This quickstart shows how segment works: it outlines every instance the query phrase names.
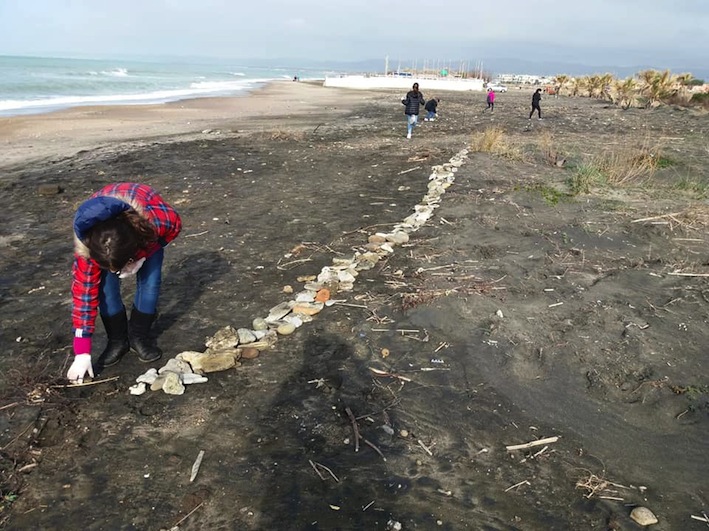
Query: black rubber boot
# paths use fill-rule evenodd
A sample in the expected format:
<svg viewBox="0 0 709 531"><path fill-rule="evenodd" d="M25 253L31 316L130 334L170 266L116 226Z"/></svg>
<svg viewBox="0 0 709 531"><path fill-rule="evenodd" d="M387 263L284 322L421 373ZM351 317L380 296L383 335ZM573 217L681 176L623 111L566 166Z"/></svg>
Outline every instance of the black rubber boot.
<svg viewBox="0 0 709 531"><path fill-rule="evenodd" d="M113 316L100 315L105 328L108 340L107 344L97 361L97 365L101 367L106 367L111 366L119 362L122 357L130 350L128 335L128 323L125 308L120 312Z"/></svg>
<svg viewBox="0 0 709 531"><path fill-rule="evenodd" d="M135 351L142 362L148 363L156 361L161 358L162 352L157 346L149 334L153 323L157 314L147 314L139 311L133 306L131 313L129 331L129 337L130 347Z"/></svg>

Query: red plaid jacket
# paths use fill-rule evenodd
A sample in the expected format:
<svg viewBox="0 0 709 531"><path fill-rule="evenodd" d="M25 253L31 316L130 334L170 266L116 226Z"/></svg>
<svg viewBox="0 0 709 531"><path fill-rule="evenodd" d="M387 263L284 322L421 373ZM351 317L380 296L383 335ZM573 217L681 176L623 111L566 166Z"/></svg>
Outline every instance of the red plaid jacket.
<svg viewBox="0 0 709 531"><path fill-rule="evenodd" d="M90 201L96 198L106 198L112 210L120 209L115 213L132 208L152 223L156 230L158 238L157 242L149 249L141 249L133 259L137 260L150 256L177 237L181 229L181 219L177 212L161 198L157 192L147 185L134 183L119 183L106 186L91 196L90 200L82 204L77 211L74 221L75 245L72 286L71 288L73 300L72 317L75 338L90 338L94 331L98 305L101 270L97 262L90 258L88 249L80 239L88 228L105 219L109 210L101 207L101 201Z"/></svg>

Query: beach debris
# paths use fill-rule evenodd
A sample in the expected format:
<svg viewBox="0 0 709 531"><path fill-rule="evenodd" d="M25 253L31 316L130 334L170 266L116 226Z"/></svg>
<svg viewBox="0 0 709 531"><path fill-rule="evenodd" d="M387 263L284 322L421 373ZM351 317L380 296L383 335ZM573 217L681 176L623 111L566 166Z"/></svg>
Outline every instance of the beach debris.
<svg viewBox="0 0 709 531"><path fill-rule="evenodd" d="M403 528L402 524L398 521L391 519L387 522L387 531L401 531Z"/></svg>
<svg viewBox="0 0 709 531"><path fill-rule="evenodd" d="M652 525L658 523L658 519L651 510L645 507L641 506L637 506L632 510L630 514L630 518L640 525L645 526Z"/></svg>
<svg viewBox="0 0 709 531"><path fill-rule="evenodd" d="M417 442L422 449L431 457L433 457L433 455L432 450L419 439L418 438Z"/></svg>
<svg viewBox="0 0 709 531"><path fill-rule="evenodd" d="M506 450L511 451L525 449L549 444L557 442L560 438L558 436L555 436L532 441L528 443L516 445L510 445L506 446Z"/></svg>
<svg viewBox="0 0 709 531"><path fill-rule="evenodd" d="M309 463L321 480L325 481L326 477L321 474L320 469L326 471L336 482L340 482L339 478L333 473L331 469L324 465L320 463L309 460Z"/></svg>
<svg viewBox="0 0 709 531"><path fill-rule="evenodd" d="M200 450L196 459L191 469L190 483L195 480L200 468L205 452L204 450Z"/></svg>
<svg viewBox="0 0 709 531"><path fill-rule="evenodd" d="M504 492L508 492L509 491L517 488L523 485L531 485L531 484L528 480L524 480L522 481L517 483L507 488Z"/></svg>

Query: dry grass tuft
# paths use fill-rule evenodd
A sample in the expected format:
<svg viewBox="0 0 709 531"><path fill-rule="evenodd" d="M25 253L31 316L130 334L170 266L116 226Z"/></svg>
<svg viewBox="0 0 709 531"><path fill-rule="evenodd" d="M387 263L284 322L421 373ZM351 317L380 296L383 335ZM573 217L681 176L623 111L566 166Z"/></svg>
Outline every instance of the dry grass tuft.
<svg viewBox="0 0 709 531"><path fill-rule="evenodd" d="M662 148L646 140L639 146L625 144L612 149L605 149L601 153L587 157L579 164L574 175L570 179L570 185L574 193L589 193L592 187L607 185L614 186L626 186L643 184L667 161L661 156Z"/></svg>
<svg viewBox="0 0 709 531"><path fill-rule="evenodd" d="M621 493L618 489L627 489L628 487L612 482L602 477L597 476L589 472L587 476L579 479L576 483L576 487L586 491L585 497L589 499L595 496L603 498L609 498L618 500L622 500Z"/></svg>
<svg viewBox="0 0 709 531"><path fill-rule="evenodd" d="M269 131L265 131L256 135L256 136L261 138L265 140L278 141L302 141L306 139L306 133L302 131L296 131L284 130L278 129L280 130Z"/></svg>
<svg viewBox="0 0 709 531"><path fill-rule="evenodd" d="M540 134L538 141L539 148L546 164L553 166L558 166L563 165L564 158L565 158L558 145L553 135L550 131L545 130Z"/></svg>
<svg viewBox="0 0 709 531"><path fill-rule="evenodd" d="M490 127L480 133L473 134L470 146L471 151L487 153L516 160L523 160L522 150L511 142L508 136L502 128L498 127Z"/></svg>

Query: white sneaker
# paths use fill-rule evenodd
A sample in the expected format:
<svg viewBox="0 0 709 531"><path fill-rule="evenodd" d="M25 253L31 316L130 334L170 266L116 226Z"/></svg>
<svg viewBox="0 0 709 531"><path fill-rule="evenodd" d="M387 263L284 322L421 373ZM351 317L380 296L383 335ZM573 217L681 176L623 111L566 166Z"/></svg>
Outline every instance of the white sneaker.
<svg viewBox="0 0 709 531"><path fill-rule="evenodd" d="M428 118L424 118L424 121L429 121L429 119Z"/></svg>
<svg viewBox="0 0 709 531"><path fill-rule="evenodd" d="M407 139L411 139L412 137L411 133L408 133L407 135Z"/></svg>
<svg viewBox="0 0 709 531"><path fill-rule="evenodd" d="M431 122L436 120L434 119L436 118L432 118L428 121L432 121Z"/></svg>

